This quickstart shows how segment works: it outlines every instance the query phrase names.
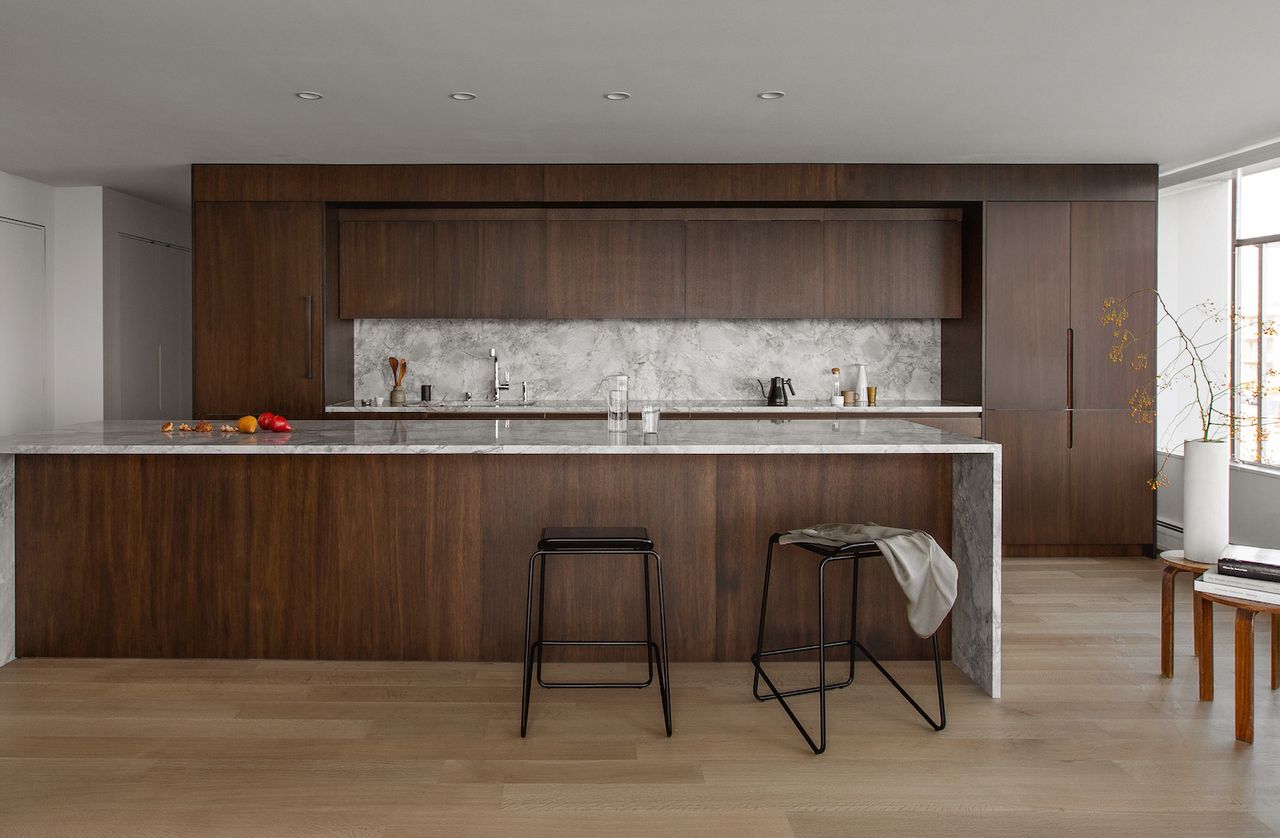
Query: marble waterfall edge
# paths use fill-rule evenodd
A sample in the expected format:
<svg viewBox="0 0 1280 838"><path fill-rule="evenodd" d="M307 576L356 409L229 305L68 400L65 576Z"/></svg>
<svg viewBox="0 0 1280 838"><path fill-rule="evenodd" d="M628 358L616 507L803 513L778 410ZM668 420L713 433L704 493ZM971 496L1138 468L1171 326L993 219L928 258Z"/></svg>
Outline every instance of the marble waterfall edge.
<svg viewBox="0 0 1280 838"><path fill-rule="evenodd" d="M15 457L10 454L0 454L0 666L13 660L16 652L16 593L15 538L16 534L15 507Z"/></svg>
<svg viewBox="0 0 1280 838"><path fill-rule="evenodd" d="M410 366L404 387L414 396L422 383L433 385L433 400L458 400L469 390L478 401L489 398L493 373L487 350L496 346L502 368L511 372L513 393L519 393L521 381L528 381L533 400L574 400L598 398L603 376L620 370L629 374L632 398L668 400L741 400L761 398L756 380L779 376L793 379L797 403L827 399L832 367L851 368L854 363L867 363L868 378L882 400L936 400L940 398L941 330L938 320L447 320L356 319L355 325L354 370L356 399L386 396L393 383L387 357L406 357Z"/></svg>

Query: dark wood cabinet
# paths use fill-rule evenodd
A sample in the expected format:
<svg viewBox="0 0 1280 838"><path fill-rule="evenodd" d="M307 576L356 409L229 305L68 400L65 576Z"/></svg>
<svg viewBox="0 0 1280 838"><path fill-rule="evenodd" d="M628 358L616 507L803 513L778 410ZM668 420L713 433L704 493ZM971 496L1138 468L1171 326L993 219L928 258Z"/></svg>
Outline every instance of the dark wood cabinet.
<svg viewBox="0 0 1280 838"><path fill-rule="evenodd" d="M955 318L961 316L961 227L958 210L954 218L918 219L841 219L824 221L824 315L833 318ZM837 211L828 211L828 218Z"/></svg>
<svg viewBox="0 0 1280 838"><path fill-rule="evenodd" d="M1070 491L1070 414L1066 410L1021 411L987 410L983 418L985 438L1002 444L1003 470L1003 541L1008 544L1069 544L1072 540L1068 506Z"/></svg>
<svg viewBox="0 0 1280 838"><path fill-rule="evenodd" d="M823 234L821 221L744 221L688 221L686 228L686 314L690 317L768 318L823 317Z"/></svg>
<svg viewBox="0 0 1280 838"><path fill-rule="evenodd" d="M194 410L201 417L235 416L271 410L296 418L322 418L324 403L322 357L324 304L324 206L317 203L224 202L194 204L193 359Z"/></svg>
<svg viewBox="0 0 1280 838"><path fill-rule="evenodd" d="M1155 304L1153 295L1144 291L1155 288L1156 205L1152 202L1085 202L1072 204L1071 233L1071 314L1073 342L1073 407L1080 409L1125 409L1134 390L1150 384L1155 374L1154 342ZM1134 333L1137 343L1126 351L1126 362L1114 364L1108 358L1113 342L1112 326L1100 323L1105 298L1125 299L1130 320L1124 325ZM1136 370L1130 359L1142 352L1148 360L1145 366Z"/></svg>
<svg viewBox="0 0 1280 838"><path fill-rule="evenodd" d="M445 318L540 318L546 316L546 224L540 220L444 220L435 222L435 316Z"/></svg>
<svg viewBox="0 0 1280 838"><path fill-rule="evenodd" d="M554 318L677 318L685 316L685 225L683 221L651 220L590 220L553 218L548 226L547 316Z"/></svg>
<svg viewBox="0 0 1280 838"><path fill-rule="evenodd" d="M1153 425L1136 422L1127 410L1071 410L1070 480L1071 544L1151 544L1154 538L1154 493L1148 485L1155 472L1155 442Z"/></svg>
<svg viewBox="0 0 1280 838"><path fill-rule="evenodd" d="M435 316L434 249L433 225L429 222L407 221L343 221L340 232L340 309L342 318L429 318Z"/></svg>
<svg viewBox="0 0 1280 838"><path fill-rule="evenodd" d="M990 203L986 210L985 336L986 345L984 405L988 408L1035 410L1067 409L1068 401L1070 303L1071 207L1067 202L1040 203Z"/></svg>
<svg viewBox="0 0 1280 838"><path fill-rule="evenodd" d="M1051 545L1065 548L1083 545L1116 546L1147 545L1154 539L1154 494L1147 483L1154 475L1154 427L1135 422L1126 410L1085 410L1015 411L998 410L984 412L984 436L1003 446L1003 541L1011 545Z"/></svg>

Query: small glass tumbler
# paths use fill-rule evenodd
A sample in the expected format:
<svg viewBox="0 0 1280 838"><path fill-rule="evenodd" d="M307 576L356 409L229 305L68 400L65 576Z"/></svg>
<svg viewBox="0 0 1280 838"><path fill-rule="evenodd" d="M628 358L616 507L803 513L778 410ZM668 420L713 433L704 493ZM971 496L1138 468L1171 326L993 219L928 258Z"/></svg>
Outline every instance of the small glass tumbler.
<svg viewBox="0 0 1280 838"><path fill-rule="evenodd" d="M644 434L657 434L660 415L660 404L656 403L645 403L642 408L642 428Z"/></svg>
<svg viewBox="0 0 1280 838"><path fill-rule="evenodd" d="M626 391L613 390L607 393L607 426L609 431L615 433L627 431L628 405Z"/></svg>

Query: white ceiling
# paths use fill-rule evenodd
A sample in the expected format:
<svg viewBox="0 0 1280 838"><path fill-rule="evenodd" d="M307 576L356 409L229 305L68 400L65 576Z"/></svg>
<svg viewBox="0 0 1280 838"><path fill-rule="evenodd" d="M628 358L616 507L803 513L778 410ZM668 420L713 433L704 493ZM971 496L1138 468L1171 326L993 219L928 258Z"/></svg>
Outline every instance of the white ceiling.
<svg viewBox="0 0 1280 838"><path fill-rule="evenodd" d="M101 184L175 206L188 202L190 162L805 162L1157 162L1167 169L1280 136L1280 1L1253 0L626 0L0 0L0 170L55 184ZM321 90L324 100L305 103L292 95L299 90ZM474 91L480 98L464 104L446 97L454 90ZM611 89L634 94L626 103L602 99ZM760 101L757 91L786 90L783 100Z"/></svg>

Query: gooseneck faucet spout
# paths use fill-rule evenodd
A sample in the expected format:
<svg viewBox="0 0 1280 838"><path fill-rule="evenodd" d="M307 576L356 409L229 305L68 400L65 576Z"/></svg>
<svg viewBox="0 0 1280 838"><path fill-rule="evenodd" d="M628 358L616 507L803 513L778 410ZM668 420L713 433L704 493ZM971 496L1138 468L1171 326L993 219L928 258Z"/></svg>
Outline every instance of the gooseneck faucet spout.
<svg viewBox="0 0 1280 838"><path fill-rule="evenodd" d="M506 372L505 376L500 375L496 348L490 348L489 353L493 363L493 400L496 404L500 401L501 391L510 389L510 372Z"/></svg>

